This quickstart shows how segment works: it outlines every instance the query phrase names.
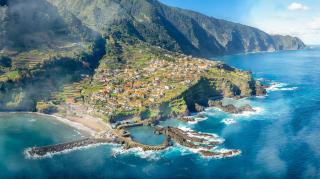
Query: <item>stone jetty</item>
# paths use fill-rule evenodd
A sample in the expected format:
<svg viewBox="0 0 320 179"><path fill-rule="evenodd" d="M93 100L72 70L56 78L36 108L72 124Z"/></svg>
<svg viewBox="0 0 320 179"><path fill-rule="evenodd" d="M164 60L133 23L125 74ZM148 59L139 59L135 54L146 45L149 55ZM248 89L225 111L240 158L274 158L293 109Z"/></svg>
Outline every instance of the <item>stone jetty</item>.
<svg viewBox="0 0 320 179"><path fill-rule="evenodd" d="M114 141L110 139L86 138L84 139L82 139L75 141L53 145L46 146L42 147L34 147L27 151L27 154L32 157L40 157L44 156L48 154L53 154L61 152L78 148L83 147L89 146L91 145L107 143L114 142Z"/></svg>
<svg viewBox="0 0 320 179"><path fill-rule="evenodd" d="M158 151L163 150L175 143L188 148L193 149L199 152L202 156L211 157L228 157L236 155L240 153L240 150L217 151L216 152L215 147L223 143L224 140L213 134L202 133L190 130L184 130L174 127L169 127L153 126L155 134L162 135L166 137L163 143L159 145L154 146L140 143L133 140L130 134L126 129L132 127L143 125L142 123L137 123L133 124L127 124L118 126L115 130L98 133L95 137L91 138L86 138L71 142L52 145L41 147L34 147L26 151L29 156L34 157L42 157L48 154L54 154L66 151L83 147L88 147L92 145L98 144L109 143L115 143L123 145L125 149L136 148L140 148L145 151Z"/></svg>

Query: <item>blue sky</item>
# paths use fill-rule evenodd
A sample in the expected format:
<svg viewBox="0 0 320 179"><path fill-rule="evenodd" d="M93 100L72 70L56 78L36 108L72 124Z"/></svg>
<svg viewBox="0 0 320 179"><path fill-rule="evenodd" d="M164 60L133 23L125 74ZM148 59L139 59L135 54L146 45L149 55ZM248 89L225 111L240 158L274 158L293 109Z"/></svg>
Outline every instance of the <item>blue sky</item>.
<svg viewBox="0 0 320 179"><path fill-rule="evenodd" d="M320 0L159 0L162 2L169 5L197 11L214 17L228 20L256 27L261 29L269 33L274 34L291 35L300 37L306 44L320 44Z"/></svg>

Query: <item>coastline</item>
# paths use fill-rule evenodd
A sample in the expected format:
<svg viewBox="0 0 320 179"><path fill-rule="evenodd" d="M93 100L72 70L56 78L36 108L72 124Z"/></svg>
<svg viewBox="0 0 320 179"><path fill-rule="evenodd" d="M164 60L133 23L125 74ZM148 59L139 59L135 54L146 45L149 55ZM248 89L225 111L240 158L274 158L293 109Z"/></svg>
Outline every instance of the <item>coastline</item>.
<svg viewBox="0 0 320 179"><path fill-rule="evenodd" d="M60 122L71 127L81 131L87 133L91 136L94 136L99 132L86 126L82 123L73 121L74 120L70 120L67 118L56 115L52 114L54 115L45 114L36 112L33 113L36 114L44 116L48 116L51 117Z"/></svg>
<svg viewBox="0 0 320 179"><path fill-rule="evenodd" d="M72 120L65 117L59 116L55 114L47 114L36 112L22 112L13 111L9 112L0 112L3 113L8 113L25 114L34 114L42 116L50 117L57 121L58 121L64 124L80 131L85 133L86 134L90 135L92 137L96 135L96 134L100 132L100 131L97 130L85 125L86 124L82 123L79 121Z"/></svg>

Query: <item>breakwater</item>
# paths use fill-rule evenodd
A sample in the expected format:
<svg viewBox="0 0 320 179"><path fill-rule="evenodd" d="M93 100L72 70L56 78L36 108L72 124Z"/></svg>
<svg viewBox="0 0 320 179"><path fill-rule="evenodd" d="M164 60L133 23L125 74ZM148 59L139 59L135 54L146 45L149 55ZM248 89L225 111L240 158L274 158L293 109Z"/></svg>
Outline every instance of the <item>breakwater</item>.
<svg viewBox="0 0 320 179"><path fill-rule="evenodd" d="M40 157L44 156L48 154L53 154L65 151L88 146L98 144L108 143L115 142L111 139L110 139L84 138L86 139L82 139L75 141L53 145L46 146L40 147L34 147L29 150L26 151L29 156L34 157Z"/></svg>

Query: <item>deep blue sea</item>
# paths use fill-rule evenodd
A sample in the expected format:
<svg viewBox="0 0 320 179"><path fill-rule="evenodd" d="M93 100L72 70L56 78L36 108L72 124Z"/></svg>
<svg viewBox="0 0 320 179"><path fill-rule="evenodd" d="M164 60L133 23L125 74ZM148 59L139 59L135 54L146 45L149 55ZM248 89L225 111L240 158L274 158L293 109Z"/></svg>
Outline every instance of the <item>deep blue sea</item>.
<svg viewBox="0 0 320 179"><path fill-rule="evenodd" d="M187 124L173 120L162 122L162 125L172 125L208 133L214 133L225 139L225 143L220 147L227 149L238 149L242 151L242 155L224 159L212 159L204 158L183 148L172 147L162 152L144 152L137 150L123 151L120 146L112 145L106 145L88 149L75 151L42 159L27 159L23 152L28 147L45 145L67 141L80 138L83 134L48 117L31 114L20 114L6 113L0 114L0 178L153 178L304 178L320 178L320 47L314 47L299 51L288 51L273 53L260 53L217 57L228 64L241 69L252 71L253 75L271 85L265 98L250 98L237 101L225 101L238 104L250 104L258 111L254 113L247 113L240 115L230 115L210 108L203 114L208 118L193 124ZM152 135L152 131L146 128L133 131L135 139L151 144L156 144L164 139L155 136L147 137L143 133Z"/></svg>

